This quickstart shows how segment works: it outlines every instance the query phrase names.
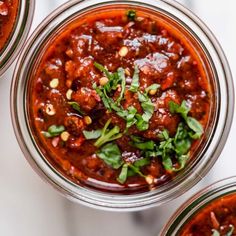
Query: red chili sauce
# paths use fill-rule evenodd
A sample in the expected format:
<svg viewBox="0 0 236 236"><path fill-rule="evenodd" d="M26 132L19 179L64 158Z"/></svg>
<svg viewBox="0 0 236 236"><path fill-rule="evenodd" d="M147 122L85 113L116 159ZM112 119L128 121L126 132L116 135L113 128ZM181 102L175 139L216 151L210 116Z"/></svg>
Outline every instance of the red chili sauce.
<svg viewBox="0 0 236 236"><path fill-rule="evenodd" d="M232 194L230 195L216 199L202 209L193 216L183 228L179 235L188 236L218 236L225 235L230 236L236 234L236 194Z"/></svg>
<svg viewBox="0 0 236 236"><path fill-rule="evenodd" d="M0 51L2 50L10 36L10 35L12 32L15 22L18 10L18 6L19 4L18 0L4 0L0 1Z"/></svg>
<svg viewBox="0 0 236 236"><path fill-rule="evenodd" d="M45 51L33 77L30 89L30 120L33 127L34 135L42 151L51 164L72 180L80 184L106 191L129 193L144 191L155 188L169 181L181 170L185 168L193 153L200 145L210 118L212 99L211 87L198 54L193 50L190 42L175 30L161 21L134 10L113 10L115 11L90 15L69 25L53 40Z"/></svg>

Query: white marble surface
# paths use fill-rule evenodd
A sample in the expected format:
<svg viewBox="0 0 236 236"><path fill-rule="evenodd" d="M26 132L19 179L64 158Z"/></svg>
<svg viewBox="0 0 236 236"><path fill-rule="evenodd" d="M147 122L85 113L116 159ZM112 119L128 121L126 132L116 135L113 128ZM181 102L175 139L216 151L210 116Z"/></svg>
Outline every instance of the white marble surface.
<svg viewBox="0 0 236 236"><path fill-rule="evenodd" d="M93 210L73 203L62 197L48 185L41 180L33 171L24 158L17 144L13 131L10 118L9 99L11 78L14 66L14 64L3 77L0 81L0 148L1 152L0 157L0 236L50 236L54 235L61 236L89 236L93 235L100 236L152 236L157 235L163 225L179 205L187 199L191 194L196 192L203 187L217 180L236 174L236 160L234 154L236 151L236 122L234 121L228 141L220 158L209 174L194 188L186 194L173 202L169 203L164 206L136 213L111 213ZM220 1L210 0L182 0L181 2L187 5L199 16L204 20L216 35L226 53L234 76L236 73L236 50L235 46L236 38L236 17L235 10L236 4L235 0ZM59 5L66 0L36 0L36 9L33 27L34 29L43 18Z"/></svg>

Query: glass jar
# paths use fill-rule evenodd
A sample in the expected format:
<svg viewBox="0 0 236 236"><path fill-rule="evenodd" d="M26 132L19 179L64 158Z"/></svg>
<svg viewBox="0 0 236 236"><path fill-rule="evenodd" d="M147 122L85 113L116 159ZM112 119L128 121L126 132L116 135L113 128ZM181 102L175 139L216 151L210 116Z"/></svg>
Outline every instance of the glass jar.
<svg viewBox="0 0 236 236"><path fill-rule="evenodd" d="M35 0L19 0L19 4L15 21L12 31L10 34L8 39L2 49L0 53L0 76L5 72L12 63L20 51L24 43L25 42L30 29L34 13Z"/></svg>
<svg viewBox="0 0 236 236"><path fill-rule="evenodd" d="M165 236L176 235L180 232L189 220L194 216L202 209L207 206L214 201L231 195L236 193L236 177L231 177L217 182L204 189L203 190L192 197L177 210L171 218L161 233L161 236Z"/></svg>
<svg viewBox="0 0 236 236"><path fill-rule="evenodd" d="M20 57L15 70L11 94L11 107L12 119L16 136L23 152L25 156L36 172L48 182L52 184L62 194L82 204L101 209L117 211L128 211L144 209L153 206L162 204L175 198L188 190L207 174L218 158L225 144L231 125L234 107L234 94L231 73L226 59L222 50L217 41L207 27L192 13L181 5L174 1L170 0L163 0L159 1L153 0L146 1L138 0L133 1L129 0L123 1L109 0L105 0L101 2L96 0L89 0L83 1L75 0L68 2L60 7L44 20L31 37L24 49ZM37 143L32 132L30 125L27 103L29 84L30 86L30 76L47 46L55 35L59 35L63 27L78 17L87 14L95 14L100 11L109 11L109 9L133 9L144 11L148 14L158 15L175 26L182 33L190 37L196 50L198 50L205 67L206 73L213 78L212 85L214 88L213 116L209 123L204 140L194 158L183 171L176 176L173 180L149 192L127 195L115 194L97 191L75 184L48 162Z"/></svg>

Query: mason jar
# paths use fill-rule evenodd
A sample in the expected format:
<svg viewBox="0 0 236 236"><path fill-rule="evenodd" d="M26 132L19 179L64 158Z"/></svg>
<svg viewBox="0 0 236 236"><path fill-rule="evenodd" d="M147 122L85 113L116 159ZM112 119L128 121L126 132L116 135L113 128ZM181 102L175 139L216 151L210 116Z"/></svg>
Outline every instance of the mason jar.
<svg viewBox="0 0 236 236"><path fill-rule="evenodd" d="M45 180L65 196L75 201L95 208L116 211L132 211L144 209L163 204L183 194L204 177L212 167L218 158L225 144L231 125L234 108L234 95L232 79L230 69L224 54L219 44L211 32L201 20L186 8L174 1L170 0L150 0L146 1L138 0L128 0L124 1L108 0L101 1L93 0L80 1L78 0L73 0L67 2L52 13L44 20L30 38L21 54L15 69L14 78L12 83L11 98L11 112L13 124L16 136L20 146L26 158L34 170ZM127 194L112 193L104 192L86 187L78 184L69 179L57 168L48 161L47 156L41 149L34 134L30 123L29 110L29 92L32 76L43 54L54 38L60 34L67 25L76 20L87 15L97 14L96 12L115 10L133 9L161 19L174 27L182 34L190 40L192 47L199 53L206 73L213 89L213 97L211 115L211 119L208 124L203 140L197 151L192 159L185 168L172 180L167 183L162 185L155 189L141 193Z"/></svg>
<svg viewBox="0 0 236 236"><path fill-rule="evenodd" d="M198 216L204 209L218 200L223 201L223 199L229 198L229 200L236 199L236 177L234 176L217 182L207 187L193 196L176 211L164 228L161 233L161 236L169 236L174 235L178 236L183 229L188 225L188 227L193 217ZM224 206L227 207L227 206L224 202ZM212 233L214 232L209 232Z"/></svg>
<svg viewBox="0 0 236 236"><path fill-rule="evenodd" d="M10 33L9 34L8 38L5 42L2 49L0 51L0 76L7 70L14 60L19 53L28 35L31 25L34 13L35 0L19 0L18 3L16 15L12 29ZM16 2L18 1L14 1L12 2Z"/></svg>

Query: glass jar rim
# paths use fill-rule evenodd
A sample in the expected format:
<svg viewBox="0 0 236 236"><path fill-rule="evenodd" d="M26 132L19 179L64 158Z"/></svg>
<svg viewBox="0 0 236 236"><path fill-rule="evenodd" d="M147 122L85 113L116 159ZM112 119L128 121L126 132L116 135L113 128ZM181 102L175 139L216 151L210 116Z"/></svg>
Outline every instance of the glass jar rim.
<svg viewBox="0 0 236 236"><path fill-rule="evenodd" d="M15 21L12 31L1 53L0 58L0 76L4 74L4 72L8 69L15 59L20 52L25 42L31 27L32 22L34 14L35 4L35 0L19 0L18 12Z"/></svg>
<svg viewBox="0 0 236 236"><path fill-rule="evenodd" d="M166 236L177 235L178 231L185 225L186 221L187 220L188 220L198 212L203 207L207 205L213 201L222 197L229 195L233 193L236 194L236 176L232 176L216 182L206 187L196 194L195 194L191 197L183 204L176 211L171 217L161 232L160 236Z"/></svg>
<svg viewBox="0 0 236 236"><path fill-rule="evenodd" d="M105 0L101 2L94 0L83 1L79 0L74 0L66 3L50 14L36 30L31 37L23 51L19 59L16 67L12 84L11 95L11 112L14 129L21 148L27 159L34 169L45 179L55 187L63 194L68 197L85 205L101 209L117 211L131 211L143 209L169 201L184 193L195 184L206 174L216 161L222 150L226 141L231 125L234 107L234 94L231 73L226 59L222 50L217 41L209 30L194 14L178 3L170 0L150 0L146 3L141 0L126 0L117 2L116 0ZM219 84L221 99L219 99L219 105L223 112L218 112L218 121L214 131L215 135L211 139L207 149L202 157L201 161L195 167L193 173L188 175L188 179L182 180L177 184L173 183L166 188L159 188L155 190L143 193L130 195L116 195L98 192L79 186L60 175L48 165L38 152L34 151L37 147L32 139L27 121L23 104L25 104L25 86L29 69L29 64L24 62L31 59L30 53L33 53L33 48L37 42L41 41L47 38L51 31L55 30L57 26L56 20L61 22L74 14L79 14L85 10L93 9L100 6L111 5L111 6L118 5L138 6L158 11L164 12L178 19L192 32L197 35L200 41L205 45L207 44L206 54L210 57L215 67L217 77L216 79Z"/></svg>

